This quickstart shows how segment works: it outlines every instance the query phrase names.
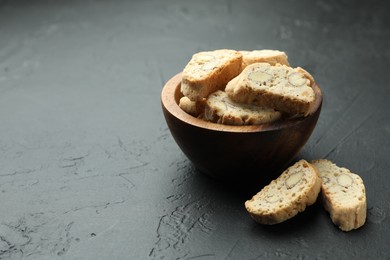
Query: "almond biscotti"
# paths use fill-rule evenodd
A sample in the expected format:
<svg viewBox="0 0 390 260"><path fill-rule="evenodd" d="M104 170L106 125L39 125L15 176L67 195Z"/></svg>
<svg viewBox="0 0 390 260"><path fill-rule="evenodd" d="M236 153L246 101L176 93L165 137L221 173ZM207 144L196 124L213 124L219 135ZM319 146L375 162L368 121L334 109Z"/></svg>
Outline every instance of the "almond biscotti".
<svg viewBox="0 0 390 260"><path fill-rule="evenodd" d="M239 52L243 55L243 59L241 69L242 70L249 65L253 64L254 63L268 63L271 65L282 64L288 66L290 66L288 61L288 57L285 52L280 51L276 50L270 50L264 49L264 50L242 51Z"/></svg>
<svg viewBox="0 0 390 260"><path fill-rule="evenodd" d="M245 204L246 209L254 220L261 224L268 224L270 225L280 223L291 218L306 208L306 206L312 205L316 200L321 188L321 180L315 168L305 160L300 160L286 170L276 179L266 186L250 200L246 201Z"/></svg>
<svg viewBox="0 0 390 260"><path fill-rule="evenodd" d="M277 120L281 117L281 113L273 109L267 108L262 108L257 106L241 104L236 103L230 100L230 99L224 91L217 91L209 95L207 99L206 104L204 111L204 119L208 121L229 125L256 125L260 124L273 122Z"/></svg>
<svg viewBox="0 0 390 260"><path fill-rule="evenodd" d="M269 107L285 113L306 116L310 111L311 106L315 103L315 93L311 86L311 79L307 77L307 72L300 68L292 68L285 65L277 64L273 66L267 63L255 63L246 67L239 76L230 81L227 85L225 91L232 100L239 103L243 103L265 107Z"/></svg>
<svg viewBox="0 0 390 260"><path fill-rule="evenodd" d="M317 168L322 179L322 187L321 196L324 207L330 214L330 216L334 224L344 231L349 231L361 227L365 222L367 209L365 187L363 181L360 176L350 172L348 169L340 167L330 161L325 159L312 161L312 164Z"/></svg>
<svg viewBox="0 0 390 260"><path fill-rule="evenodd" d="M242 55L239 51L223 49L219 50L205 52L201 52L194 54L189 62L185 67L182 73L181 91L183 95L187 97L192 101L197 101L201 100L217 90L223 90L228 82L239 74L241 70Z"/></svg>

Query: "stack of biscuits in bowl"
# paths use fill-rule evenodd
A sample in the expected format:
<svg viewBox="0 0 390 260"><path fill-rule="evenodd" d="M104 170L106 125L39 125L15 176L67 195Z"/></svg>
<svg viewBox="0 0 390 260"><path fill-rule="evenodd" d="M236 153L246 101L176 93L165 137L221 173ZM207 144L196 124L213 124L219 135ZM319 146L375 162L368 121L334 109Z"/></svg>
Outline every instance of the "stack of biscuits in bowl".
<svg viewBox="0 0 390 260"><path fill-rule="evenodd" d="M226 50L227 49L208 52L201 52L194 55L183 71L181 86L181 91L184 95L179 104L182 109L192 115L212 122L230 125L254 125L274 122L284 116L307 116L315 100L315 94L311 86L314 82L313 77L306 71L300 67L294 68L290 67L287 56L284 52L273 50L241 51Z"/></svg>
<svg viewBox="0 0 390 260"><path fill-rule="evenodd" d="M178 145L199 170L215 178L235 180L239 178L248 181L253 177L265 179L272 176L272 181L245 203L245 208L255 221L262 224L277 224L293 217L320 198L325 208L330 214L332 220L343 232L359 228L365 223L367 207L365 189L362 179L357 175L324 159L312 161L301 160L288 167L290 163L309 138L319 117L322 101L322 93L312 76L303 68L290 66L286 53L275 50L240 51L223 49L196 53L180 73L167 82L162 91L163 112L171 132Z"/></svg>

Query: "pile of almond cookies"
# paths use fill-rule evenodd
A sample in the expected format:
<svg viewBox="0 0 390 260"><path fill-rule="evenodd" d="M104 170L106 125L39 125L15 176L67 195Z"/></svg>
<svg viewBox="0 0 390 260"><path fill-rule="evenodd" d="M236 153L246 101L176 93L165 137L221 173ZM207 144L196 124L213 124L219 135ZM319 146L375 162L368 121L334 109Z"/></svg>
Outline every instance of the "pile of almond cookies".
<svg viewBox="0 0 390 260"><path fill-rule="evenodd" d="M290 67L287 56L284 52L273 50L239 51L223 49L194 54L182 73L181 91L183 96L180 100L179 105L185 112L199 118L216 123L232 125L254 125L274 122L285 116L304 117L308 115L316 97L312 87L314 80L310 74L300 67L294 68ZM347 169L340 167L328 160L322 159L310 162L300 160L287 169L283 173L245 203L246 210L257 223L270 225L280 223L293 217L320 198L325 210L329 212L333 223L345 232L361 227L365 222L367 209L365 187L361 178Z"/></svg>
<svg viewBox="0 0 390 260"><path fill-rule="evenodd" d="M182 73L181 91L183 95L178 105L186 112L196 117L212 122L231 125L253 125L273 122L279 119L284 115L291 116L307 116L315 100L315 94L311 86L315 79L306 71L300 67L294 68L290 67L287 56L283 51L271 50L239 51L223 49L213 51L201 52L194 54Z"/></svg>
<svg viewBox="0 0 390 260"><path fill-rule="evenodd" d="M319 197L325 210L329 212L332 222L344 231L350 231L358 228L364 225L367 211L365 187L362 178L345 168L341 167L326 159L312 161L311 163L304 160L300 160L286 170L276 179L266 186L249 200L245 202L246 209L254 220L259 223L270 225L280 223L295 216L300 212L304 211L306 207L312 205Z"/></svg>

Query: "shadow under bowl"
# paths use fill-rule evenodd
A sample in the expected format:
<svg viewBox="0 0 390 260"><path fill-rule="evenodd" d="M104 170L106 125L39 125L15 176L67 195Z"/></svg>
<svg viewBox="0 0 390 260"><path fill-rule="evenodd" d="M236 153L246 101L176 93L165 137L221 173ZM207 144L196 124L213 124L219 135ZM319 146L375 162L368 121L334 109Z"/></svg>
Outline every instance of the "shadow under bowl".
<svg viewBox="0 0 390 260"><path fill-rule="evenodd" d="M316 82L312 86L316 96L316 100L308 116L296 118L284 118L275 122L260 125L236 126L217 124L193 117L182 110L179 106L179 100L183 96L180 90L182 76L181 72L170 79L162 89L161 97L163 114L174 139L183 152L199 171L218 179L232 181L248 181L269 180L278 176L292 161L306 143L313 131L320 114L323 99L321 91Z"/></svg>

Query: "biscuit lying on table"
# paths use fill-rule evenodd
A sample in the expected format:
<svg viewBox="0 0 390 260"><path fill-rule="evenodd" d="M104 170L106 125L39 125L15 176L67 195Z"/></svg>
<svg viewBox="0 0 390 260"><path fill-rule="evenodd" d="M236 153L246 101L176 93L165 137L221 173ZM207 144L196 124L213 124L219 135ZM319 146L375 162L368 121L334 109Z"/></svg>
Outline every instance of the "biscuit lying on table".
<svg viewBox="0 0 390 260"><path fill-rule="evenodd" d="M223 49L219 50L205 52L201 52L194 54L189 62L185 67L182 73L181 91L183 95L187 97L192 101L199 101L206 97L210 94L218 90L223 90L228 82L239 74L241 70L242 55L239 51Z"/></svg>
<svg viewBox="0 0 390 260"><path fill-rule="evenodd" d="M277 120L281 117L281 113L273 109L267 108L262 108L257 106L241 104L236 103L230 100L226 93L223 91L217 91L211 94L210 94L206 101L206 104L204 112L204 119L208 121L229 125L254 125L273 122Z"/></svg>
<svg viewBox="0 0 390 260"><path fill-rule="evenodd" d="M311 107L315 101L315 93L311 86L313 80L306 71L300 68L293 68L283 65L278 64L274 66L267 63L254 63L245 68L240 75L230 81L226 86L225 90L229 97L235 102L256 105L262 107L269 107L285 113L297 115L308 115Z"/></svg>
<svg viewBox="0 0 390 260"><path fill-rule="evenodd" d="M305 210L306 206L312 205L316 200L321 188L321 180L316 169L305 160L300 160L286 170L276 179L266 186L250 200L246 201L245 204L246 209L254 220L259 223L271 225L280 223L288 219Z"/></svg>
<svg viewBox="0 0 390 260"><path fill-rule="evenodd" d="M321 195L324 207L330 214L333 223L339 227L342 231L349 231L358 228L365 224L367 207L366 202L366 198L365 187L362 180L358 175L351 173L348 169L339 167L330 161L325 159L312 161L312 164L317 168L322 179L322 188Z"/></svg>

